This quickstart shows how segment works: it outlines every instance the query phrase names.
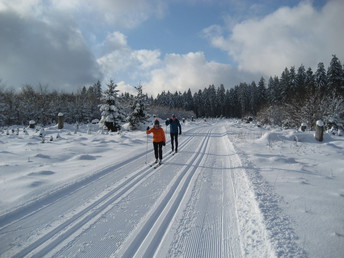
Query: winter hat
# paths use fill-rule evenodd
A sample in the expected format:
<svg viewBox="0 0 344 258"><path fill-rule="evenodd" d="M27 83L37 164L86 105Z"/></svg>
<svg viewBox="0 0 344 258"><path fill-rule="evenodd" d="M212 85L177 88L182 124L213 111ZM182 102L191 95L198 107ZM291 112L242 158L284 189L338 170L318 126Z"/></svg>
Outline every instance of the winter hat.
<svg viewBox="0 0 344 258"><path fill-rule="evenodd" d="M172 114L172 118L176 118L175 114Z"/></svg>
<svg viewBox="0 0 344 258"><path fill-rule="evenodd" d="M154 125L159 125L159 120L157 118L154 122Z"/></svg>

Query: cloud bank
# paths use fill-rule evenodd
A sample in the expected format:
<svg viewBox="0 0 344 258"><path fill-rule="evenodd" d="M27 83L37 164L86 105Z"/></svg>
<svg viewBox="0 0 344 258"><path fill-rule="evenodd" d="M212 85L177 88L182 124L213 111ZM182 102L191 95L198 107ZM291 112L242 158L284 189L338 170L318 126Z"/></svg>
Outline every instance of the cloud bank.
<svg viewBox="0 0 344 258"><path fill-rule="evenodd" d="M47 85L53 85L55 89L62 90L70 90L70 88L80 87L85 83L96 80L102 76L97 63L89 49L86 45L80 33L74 27L70 27L68 21L59 23L52 26L48 23L36 20L29 17L21 17L18 13L9 12L7 13L0 13L0 29L1 33L0 42L0 77L7 86L22 86L26 84L36 85L40 84Z"/></svg>
<svg viewBox="0 0 344 258"><path fill-rule="evenodd" d="M279 75L286 67L303 65L315 68L318 63L327 61L331 58L332 54L336 54L338 58L344 59L344 34L342 29L344 22L344 1L329 1L321 10L317 10L312 6L311 2L302 2L297 6L293 8L285 7L279 9L263 18L246 20L229 28L224 28L218 25L214 25L205 29L204 33L214 47L218 48L225 51L237 62L239 70L270 76Z"/></svg>
<svg viewBox="0 0 344 258"><path fill-rule="evenodd" d="M95 56L95 50L88 42L98 38L98 30L106 31L109 26L121 28L133 28L153 15L159 16L163 14L164 5L156 1L153 5L150 1L142 0L125 1L121 0L112 1L102 0L97 1L85 0L14 0L10 1L0 0L0 79L2 84L9 87L18 88L28 84L35 86L39 84L48 85L49 89L68 91L74 91L85 85L89 85L112 76L112 71L123 71L131 68L127 61L121 65L118 61L125 61L128 56L134 56L146 64L142 66L147 66L152 61L145 62L145 50L132 51L130 48L124 49L126 42L122 33L122 39L117 35L110 34L106 39L101 52L107 53L100 58ZM108 67L112 64L113 68Z"/></svg>
<svg viewBox="0 0 344 258"><path fill-rule="evenodd" d="M125 33L141 25L150 19L163 19L172 2L161 0L154 1L146 0L101 0L97 1L85 0L0 0L0 81L10 87L20 87L26 84L36 85L40 83L47 86L51 89L73 91L85 85L90 85L100 80L105 84L111 79L118 83L120 89L133 92L133 87L141 83L148 94L156 95L162 91L185 91L190 88L193 92L213 84L217 86L223 84L228 88L243 82L257 81L262 76L280 75L285 67L304 65L315 69L319 62L329 62L332 54L336 54L339 59L344 60L344 35L342 28L344 21L344 2L339 0L328 1L322 8L315 8L309 0L294 7L282 7L264 16L259 16L235 22L235 18L226 16L221 24L214 24L203 30L203 35L211 46L224 52L233 62L226 64L209 61L206 51L201 50L185 53L164 53L159 49L133 49L129 44ZM251 9L260 7L252 4Z"/></svg>
<svg viewBox="0 0 344 258"><path fill-rule="evenodd" d="M169 91L173 93L177 91L183 92L189 89L194 92L207 87L213 84L217 86L221 84L228 86L228 82L237 83L244 80L244 78L248 79L252 78L252 74L244 73L238 74L236 69L226 64L222 64L214 62L208 62L205 57L203 52L192 52L183 55L177 54L167 54L161 63L161 67L151 70L151 80L144 84L145 91L155 95L164 91Z"/></svg>

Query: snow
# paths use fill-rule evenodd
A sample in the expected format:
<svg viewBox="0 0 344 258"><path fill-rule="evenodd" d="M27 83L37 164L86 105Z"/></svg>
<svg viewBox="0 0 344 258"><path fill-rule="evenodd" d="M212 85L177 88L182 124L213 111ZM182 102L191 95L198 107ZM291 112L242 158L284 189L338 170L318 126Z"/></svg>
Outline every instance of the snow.
<svg viewBox="0 0 344 258"><path fill-rule="evenodd" d="M317 126L322 127L324 126L324 122L322 120L318 120L316 123Z"/></svg>
<svg viewBox="0 0 344 258"><path fill-rule="evenodd" d="M124 131L120 133L100 134L97 125L80 125L78 130L72 125L65 125L64 129L59 130L54 126L44 128L45 138L43 143L40 130L26 128L27 133L0 132L0 257L44 256L51 257L256 257L344 257L344 139L340 136L325 134L323 143L314 140L314 132L257 127L254 123L247 124L237 120L198 120L182 124L183 132L179 139L179 154L169 154L170 142L165 146L163 165L156 169L146 165L154 160L151 139L144 131Z"/></svg>

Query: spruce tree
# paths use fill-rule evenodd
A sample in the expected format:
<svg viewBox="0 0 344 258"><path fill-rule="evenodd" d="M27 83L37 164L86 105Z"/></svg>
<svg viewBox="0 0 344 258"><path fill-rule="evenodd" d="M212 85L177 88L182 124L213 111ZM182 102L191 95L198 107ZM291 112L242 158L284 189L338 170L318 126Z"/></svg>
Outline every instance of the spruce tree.
<svg viewBox="0 0 344 258"><path fill-rule="evenodd" d="M106 128L110 131L115 132L121 129L120 123L124 121L124 114L118 100L118 91L116 88L117 86L111 79L108 85L107 83L107 91L106 89L102 96L100 100L104 103L99 105L101 114L101 119L99 124L104 128Z"/></svg>
<svg viewBox="0 0 344 258"><path fill-rule="evenodd" d="M287 68L285 68L281 75L279 85L280 89L281 90L276 92L280 92L281 95L279 96L282 98L278 98L278 101L282 101L284 103L288 101L290 97L291 93L291 85L290 78L291 78L289 69Z"/></svg>
<svg viewBox="0 0 344 258"><path fill-rule="evenodd" d="M134 101L132 108L132 113L128 116L128 120L130 128L130 129L134 130L139 128L140 125L145 123L148 119L149 118L145 112L145 103L146 97L143 93L141 84L137 87L135 87L137 91L137 95L135 96Z"/></svg>
<svg viewBox="0 0 344 258"><path fill-rule="evenodd" d="M342 94L340 95L344 96L344 78L343 69L339 59L334 54L329 66L328 68L327 75L328 82L327 80L328 86L329 91L333 91L337 94Z"/></svg>
<svg viewBox="0 0 344 258"><path fill-rule="evenodd" d="M222 83L218 89L217 88L216 97L217 97L216 102L218 106L217 112L217 116L225 116L225 104L226 92L223 84Z"/></svg>
<svg viewBox="0 0 344 258"><path fill-rule="evenodd" d="M317 72L316 70L315 77L315 82L316 90L322 99L326 91L327 87L327 77L324 65L321 61L318 65Z"/></svg>
<svg viewBox="0 0 344 258"><path fill-rule="evenodd" d="M302 64L298 69L295 79L295 92L294 99L295 97L298 101L302 101L304 99L306 92L306 79L307 77L305 68Z"/></svg>
<svg viewBox="0 0 344 258"><path fill-rule="evenodd" d="M314 95L315 93L315 76L311 68L308 68L306 72L305 84L307 95Z"/></svg>
<svg viewBox="0 0 344 258"><path fill-rule="evenodd" d="M257 112L258 106L258 86L257 88L256 84L254 80L249 87L250 95L248 96L249 98L249 110L250 114L255 116Z"/></svg>
<svg viewBox="0 0 344 258"><path fill-rule="evenodd" d="M258 84L257 95L257 99L258 109L262 108L263 106L267 104L267 91L265 85L265 80L262 76Z"/></svg>
<svg viewBox="0 0 344 258"><path fill-rule="evenodd" d="M4 126L5 125L6 115L6 109L7 109L5 101L5 95L2 91L0 87L0 126Z"/></svg>

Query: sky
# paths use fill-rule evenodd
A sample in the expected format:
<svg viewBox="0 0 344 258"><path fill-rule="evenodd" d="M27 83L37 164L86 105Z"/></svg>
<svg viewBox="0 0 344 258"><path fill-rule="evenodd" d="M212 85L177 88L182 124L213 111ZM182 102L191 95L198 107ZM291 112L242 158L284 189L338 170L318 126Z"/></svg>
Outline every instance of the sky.
<svg viewBox="0 0 344 258"><path fill-rule="evenodd" d="M26 85L36 87L40 85L45 86L50 90L75 92L82 87L92 85L100 80L104 88L111 78L121 91L135 92L134 86L142 85L144 92L154 96L163 91L186 91L190 89L195 92L212 84L219 87L222 83L228 89L242 82L258 81L263 76L266 80L271 76L279 76L286 67L305 65L315 71L319 62L324 62L326 68L334 53L343 63L344 57L344 14L344 1L338 0L279 0L106 0L0 0L0 87L19 89Z"/></svg>

